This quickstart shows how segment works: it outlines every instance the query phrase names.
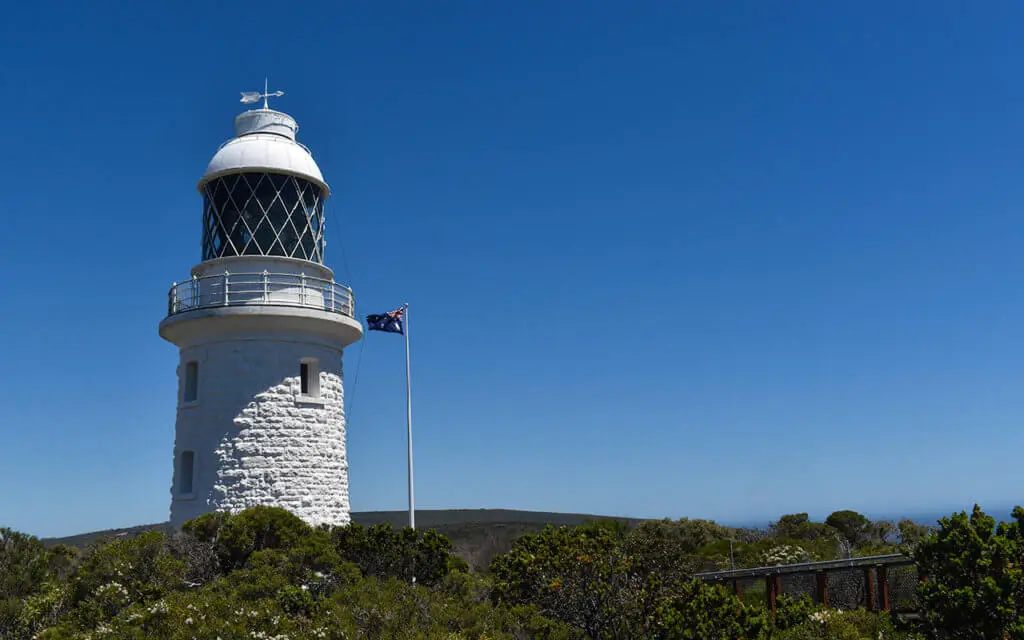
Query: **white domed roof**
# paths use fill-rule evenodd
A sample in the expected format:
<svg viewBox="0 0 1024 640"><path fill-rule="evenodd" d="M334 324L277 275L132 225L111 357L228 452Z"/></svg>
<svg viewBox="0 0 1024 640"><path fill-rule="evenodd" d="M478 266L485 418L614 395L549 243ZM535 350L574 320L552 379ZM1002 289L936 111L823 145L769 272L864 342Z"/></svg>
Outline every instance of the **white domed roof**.
<svg viewBox="0 0 1024 640"><path fill-rule="evenodd" d="M304 178L321 186L327 195L329 190L321 172L308 149L294 140L297 125L291 117L283 113L267 109L246 111L235 119L236 137L223 144L210 162L198 186L201 193L205 183L217 177L229 174L266 171L284 173Z"/></svg>

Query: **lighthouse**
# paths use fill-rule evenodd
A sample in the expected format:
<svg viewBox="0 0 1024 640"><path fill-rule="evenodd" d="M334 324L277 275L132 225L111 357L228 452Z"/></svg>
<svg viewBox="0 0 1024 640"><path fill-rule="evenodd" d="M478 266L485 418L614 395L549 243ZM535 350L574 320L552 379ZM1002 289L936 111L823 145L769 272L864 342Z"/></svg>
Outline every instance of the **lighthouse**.
<svg viewBox="0 0 1024 640"><path fill-rule="evenodd" d="M234 118L234 136L219 147L197 185L202 198L202 261L192 267L190 277L174 284L168 294L168 313L159 326L160 336L179 347L177 406L169 519L174 527L209 511L235 512L255 505L282 506L312 525L349 523L348 473L342 367L343 349L361 338L362 326L355 318L352 291L338 282L324 260L325 203L331 192L309 149L297 141L298 124L291 116L268 107L267 92L243 94L242 102L264 101L262 107L246 111Z"/></svg>

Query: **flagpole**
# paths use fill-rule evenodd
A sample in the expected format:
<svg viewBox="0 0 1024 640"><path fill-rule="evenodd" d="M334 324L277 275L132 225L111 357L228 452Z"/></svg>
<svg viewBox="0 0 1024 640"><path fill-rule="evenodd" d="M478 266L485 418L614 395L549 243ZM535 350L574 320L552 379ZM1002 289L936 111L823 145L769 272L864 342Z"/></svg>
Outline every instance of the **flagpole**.
<svg viewBox="0 0 1024 640"><path fill-rule="evenodd" d="M415 515L413 461L412 428L411 397L410 347L409 346L409 322L408 303L403 303L404 312L404 332L406 345L407 401L407 430L408 452L408 489L409 511L409 524L410 528L415 529Z"/></svg>

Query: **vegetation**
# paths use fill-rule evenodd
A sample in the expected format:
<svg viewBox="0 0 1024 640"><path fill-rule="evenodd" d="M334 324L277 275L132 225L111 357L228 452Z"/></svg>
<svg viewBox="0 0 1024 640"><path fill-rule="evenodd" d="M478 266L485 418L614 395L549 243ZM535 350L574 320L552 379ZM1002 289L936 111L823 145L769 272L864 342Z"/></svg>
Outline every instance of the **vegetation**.
<svg viewBox="0 0 1024 640"><path fill-rule="evenodd" d="M913 555L926 580L919 590L930 635L935 638L1001 638L1024 639L1024 525L1024 509L1018 507L1013 510L1014 522L998 524L976 505L970 517L964 512L940 520L938 532L918 543Z"/></svg>
<svg viewBox="0 0 1024 640"><path fill-rule="evenodd" d="M785 514L766 531L734 529L703 520L603 521L524 532L482 567L456 554L450 539L434 530L395 529L388 523L313 528L284 510L257 506L238 514L208 513L175 532L155 530L95 542L81 550L65 545L47 545L30 536L0 528L0 637L7 639L235 638L443 638L583 640L650 638L655 640L740 638L750 640L1024 638L1024 509L1015 509L1013 522L997 524L979 509L940 520L936 529L909 523L874 522L851 510L836 511L819 524L804 514ZM739 598L728 588L694 578L699 571L899 552L909 553L926 580L916 588L924 622L914 629L883 612L823 610L808 598L778 597L774 611L767 610L763 596Z"/></svg>

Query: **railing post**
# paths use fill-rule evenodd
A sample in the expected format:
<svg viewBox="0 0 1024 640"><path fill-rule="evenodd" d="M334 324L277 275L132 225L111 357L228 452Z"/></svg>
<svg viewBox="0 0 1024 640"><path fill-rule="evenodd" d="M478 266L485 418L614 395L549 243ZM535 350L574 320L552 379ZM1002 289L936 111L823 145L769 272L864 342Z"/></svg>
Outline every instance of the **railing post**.
<svg viewBox="0 0 1024 640"><path fill-rule="evenodd" d="M768 574L766 577L766 591L768 610L774 614L776 610L776 600L781 591L781 575L776 573L777 574Z"/></svg>
<svg viewBox="0 0 1024 640"><path fill-rule="evenodd" d="M872 612L876 610L876 595L875 572L873 568L869 566L864 568L865 590L865 602L867 610Z"/></svg>
<svg viewBox="0 0 1024 640"><path fill-rule="evenodd" d="M818 603L826 609L830 608L829 607L828 580L827 572L823 571L818 571L815 576L816 580L816 594Z"/></svg>
<svg viewBox="0 0 1024 640"><path fill-rule="evenodd" d="M190 287L190 294L191 308L198 308L201 306L199 298L198 281L197 277L193 274L191 278Z"/></svg>
<svg viewBox="0 0 1024 640"><path fill-rule="evenodd" d="M268 271L265 269L262 274L263 288L263 302L266 303L268 302Z"/></svg>
<svg viewBox="0 0 1024 640"><path fill-rule="evenodd" d="M335 291L336 285L332 278L329 286L330 288L330 309L331 313L336 311L335 304Z"/></svg>
<svg viewBox="0 0 1024 640"><path fill-rule="evenodd" d="M176 281L172 283L169 295L168 308L168 315L172 315L177 312L177 293L176 289L177 285Z"/></svg>
<svg viewBox="0 0 1024 640"><path fill-rule="evenodd" d="M225 271L223 275L223 306L227 306L229 303L229 272Z"/></svg>
<svg viewBox="0 0 1024 640"><path fill-rule="evenodd" d="M880 609L883 611L889 611L891 607L888 579L888 565L882 564L877 567L877 573L879 585Z"/></svg>
<svg viewBox="0 0 1024 640"><path fill-rule="evenodd" d="M302 272L300 275L300 306L306 306L306 300L305 289L306 285L305 283L306 279L306 275Z"/></svg>

